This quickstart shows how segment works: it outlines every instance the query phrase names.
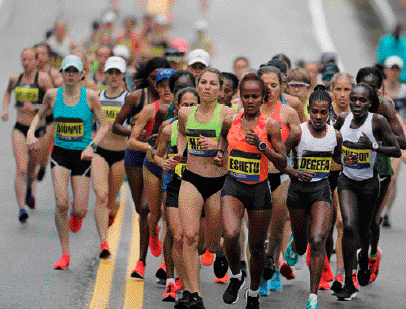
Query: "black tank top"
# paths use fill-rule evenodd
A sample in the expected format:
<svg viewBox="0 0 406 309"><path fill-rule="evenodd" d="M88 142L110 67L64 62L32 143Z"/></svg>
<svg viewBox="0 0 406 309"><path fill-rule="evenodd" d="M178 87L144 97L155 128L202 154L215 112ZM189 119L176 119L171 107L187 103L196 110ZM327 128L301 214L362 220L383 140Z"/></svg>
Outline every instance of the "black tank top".
<svg viewBox="0 0 406 309"><path fill-rule="evenodd" d="M24 101L29 101L34 106L37 111L42 104L45 93L44 89L40 87L38 83L39 74L37 71L34 82L33 84L26 84L22 83L23 74L20 75L15 88L15 92L16 106L19 107L23 106Z"/></svg>

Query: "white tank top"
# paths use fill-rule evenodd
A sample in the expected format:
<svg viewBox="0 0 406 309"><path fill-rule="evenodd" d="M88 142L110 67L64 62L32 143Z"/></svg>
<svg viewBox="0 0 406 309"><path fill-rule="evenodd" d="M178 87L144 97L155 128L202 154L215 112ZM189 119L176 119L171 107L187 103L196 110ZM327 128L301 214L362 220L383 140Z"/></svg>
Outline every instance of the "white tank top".
<svg viewBox="0 0 406 309"><path fill-rule="evenodd" d="M127 90L123 91L119 96L112 98L106 97L105 93L106 91L107 90L102 90L99 95L100 103L108 121L114 122L118 113L119 113L124 103L127 96L128 92Z"/></svg>
<svg viewBox="0 0 406 309"><path fill-rule="evenodd" d="M69 55L71 51L71 45L70 38L67 36L66 35L62 42L63 43L59 43L56 38L54 34L53 36L51 36L48 42L49 45L51 50L55 53L58 54L59 57L63 58Z"/></svg>
<svg viewBox="0 0 406 309"><path fill-rule="evenodd" d="M337 146L337 140L334 127L330 125L326 125L327 129L326 135L321 138L317 138L312 135L309 129L309 123L306 121L300 125L301 131L301 139L298 145L292 150L292 156L293 168L304 171L312 171L316 172L310 182L316 182L328 177L330 170L335 147Z"/></svg>
<svg viewBox="0 0 406 309"><path fill-rule="evenodd" d="M362 132L364 132L372 142L377 142L373 134L372 125L373 113L368 113L367 118L362 126L357 129L351 129L350 127L353 116L352 112L348 114L340 131L343 138L343 154L344 156L350 153L356 153L358 156L358 164L350 165L343 164L343 173L349 178L358 181L369 179L374 176L374 167L376 159L376 152L369 149L361 149L358 145L359 137L363 136Z"/></svg>

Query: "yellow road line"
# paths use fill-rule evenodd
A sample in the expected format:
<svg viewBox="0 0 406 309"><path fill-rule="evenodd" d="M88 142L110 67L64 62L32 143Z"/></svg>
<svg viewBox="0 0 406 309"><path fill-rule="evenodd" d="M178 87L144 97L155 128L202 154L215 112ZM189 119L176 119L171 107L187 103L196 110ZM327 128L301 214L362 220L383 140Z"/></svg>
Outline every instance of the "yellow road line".
<svg viewBox="0 0 406 309"><path fill-rule="evenodd" d="M132 209L133 213L132 218L132 233L131 237L130 250L126 274L126 283L124 304L123 308L127 309L128 308L142 309L143 303L144 280L138 280L130 277L132 271L135 267L139 257L139 228L138 215L135 211L133 202L132 204L133 205Z"/></svg>
<svg viewBox="0 0 406 309"><path fill-rule="evenodd" d="M127 189L126 185L122 185L120 192L121 193L120 202L120 207L113 225L109 228L107 236L108 241L111 254L110 258L105 260L101 259L99 266L91 302L90 303L89 308L93 309L108 308L113 276L115 267L117 250L119 245L125 209L126 203L126 195Z"/></svg>

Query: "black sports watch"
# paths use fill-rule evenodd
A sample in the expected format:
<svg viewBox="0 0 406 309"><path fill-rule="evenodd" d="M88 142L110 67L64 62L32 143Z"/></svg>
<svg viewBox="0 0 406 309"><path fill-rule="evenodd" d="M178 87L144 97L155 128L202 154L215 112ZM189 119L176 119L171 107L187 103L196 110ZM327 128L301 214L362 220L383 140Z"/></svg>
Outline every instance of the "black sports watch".
<svg viewBox="0 0 406 309"><path fill-rule="evenodd" d="M257 150L263 151L267 149L267 144L264 142L260 142L257 148L259 149Z"/></svg>

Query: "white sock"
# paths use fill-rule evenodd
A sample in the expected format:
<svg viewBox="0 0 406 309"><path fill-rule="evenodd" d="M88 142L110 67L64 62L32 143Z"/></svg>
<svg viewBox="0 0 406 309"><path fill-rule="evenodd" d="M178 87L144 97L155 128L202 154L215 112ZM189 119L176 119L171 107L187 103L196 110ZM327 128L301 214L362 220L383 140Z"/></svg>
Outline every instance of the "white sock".
<svg viewBox="0 0 406 309"><path fill-rule="evenodd" d="M241 281L242 276L242 272L240 271L239 273L235 275L233 274L232 273L231 278L236 278Z"/></svg>
<svg viewBox="0 0 406 309"><path fill-rule="evenodd" d="M166 286L167 286L171 283L173 283L175 286L175 279L173 278L167 278L166 281Z"/></svg>
<svg viewBox="0 0 406 309"><path fill-rule="evenodd" d="M255 291L252 291L250 288L248 291L248 296L253 297L258 297L259 295L259 289Z"/></svg>

